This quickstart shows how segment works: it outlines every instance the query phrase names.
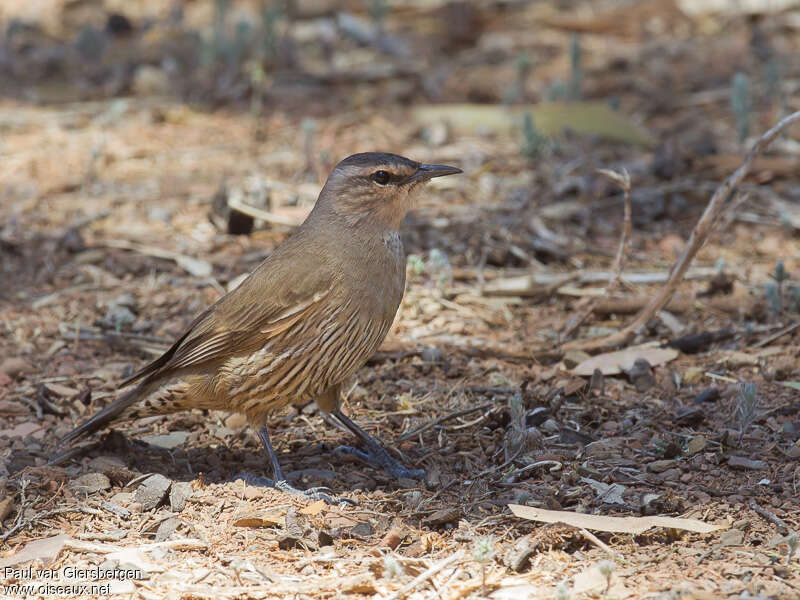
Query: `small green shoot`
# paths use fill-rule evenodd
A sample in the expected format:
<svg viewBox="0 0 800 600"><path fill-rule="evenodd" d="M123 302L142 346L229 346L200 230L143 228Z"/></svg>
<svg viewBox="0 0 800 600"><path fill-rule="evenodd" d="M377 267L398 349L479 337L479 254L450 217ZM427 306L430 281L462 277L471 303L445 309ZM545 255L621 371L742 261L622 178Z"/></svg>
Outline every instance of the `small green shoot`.
<svg viewBox="0 0 800 600"><path fill-rule="evenodd" d="M749 79L747 75L741 72L737 72L734 76L732 84L731 103L731 107L736 120L736 129L739 142L742 143L746 140L749 134L751 125L751 120L752 104Z"/></svg>

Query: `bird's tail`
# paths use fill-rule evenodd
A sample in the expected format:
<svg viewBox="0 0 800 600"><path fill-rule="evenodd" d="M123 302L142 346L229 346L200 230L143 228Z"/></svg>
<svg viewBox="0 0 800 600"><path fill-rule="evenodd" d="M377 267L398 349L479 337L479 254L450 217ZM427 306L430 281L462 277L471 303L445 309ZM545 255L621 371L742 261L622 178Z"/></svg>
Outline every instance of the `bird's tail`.
<svg viewBox="0 0 800 600"><path fill-rule="evenodd" d="M59 441L59 445L61 445L73 442L103 428L121 417L125 411L133 405L147 393L146 384L142 383L135 388L127 392L93 416L79 425Z"/></svg>

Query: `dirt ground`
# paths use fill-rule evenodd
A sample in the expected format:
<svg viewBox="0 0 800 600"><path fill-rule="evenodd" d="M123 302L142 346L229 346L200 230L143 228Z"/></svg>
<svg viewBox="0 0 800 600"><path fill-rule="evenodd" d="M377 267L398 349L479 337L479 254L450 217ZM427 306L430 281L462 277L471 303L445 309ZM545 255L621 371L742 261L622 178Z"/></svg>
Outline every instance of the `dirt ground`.
<svg viewBox="0 0 800 600"><path fill-rule="evenodd" d="M484 5L397 2L386 16L384 37L418 49L411 58L378 41L328 40L337 53L322 78L321 36L331 15L303 16L285 27L308 77L287 78L285 70L267 71L268 87L240 88L220 70L204 78L141 68L152 48L164 49L160 29L142 36L126 75L96 64L59 71L83 83L64 89L37 71L45 59L8 41L0 69L0 282L0 564L4 598L24 595L5 586L45 581L13 569L130 568L105 588L69 590L68 597L201 598L642 598L689 599L800 598L800 550L791 555L800 521L800 126L777 139L728 204L671 303L639 330L630 345L641 361L619 373L617 357L566 349L563 344L618 332L662 285L716 186L738 167L752 142L781 117L800 108L800 8L764 13L688 13L676 3L489 2ZM115 396L119 382L162 352L193 318L257 265L308 211L333 164L355 151L388 150L422 161L460 165L465 175L435 181L403 228L409 258L407 291L388 340L348 386L343 410L412 467L426 469L426 481L395 480L334 451L354 440L325 421L313 404L274 415L268 425L288 479L299 488L325 486L355 506L317 503L237 481L236 474L271 475L257 438L239 415L197 411L127 423L90 439L57 465L47 465L60 437ZM513 515L508 505L618 517L674 516L718 526L709 533L659 527L636 533L529 520ZM606 294L623 228L623 192L596 168L631 173L632 233L619 286ZM266 212L247 235L230 235L223 205L235 198ZM541 105L564 90L580 94L575 114L556 109L553 137ZM533 119L495 127L476 107L491 107L493 117L530 103ZM737 72L750 79L744 115L736 106ZM44 40L70 39L71 30L42 33ZM109 42L115 52L133 52L127 40ZM459 103L432 117L424 111L443 103ZM108 578L87 576L79 580L102 586ZM369 23L362 3L350 9Z"/></svg>

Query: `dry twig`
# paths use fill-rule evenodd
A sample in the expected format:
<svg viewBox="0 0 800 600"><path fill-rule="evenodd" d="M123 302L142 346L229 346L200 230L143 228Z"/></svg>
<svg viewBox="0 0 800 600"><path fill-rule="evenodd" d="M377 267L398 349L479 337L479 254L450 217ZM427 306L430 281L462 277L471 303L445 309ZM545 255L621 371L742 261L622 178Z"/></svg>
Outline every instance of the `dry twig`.
<svg viewBox="0 0 800 600"><path fill-rule="evenodd" d="M597 172L607 177L616 183L624 190L624 222L617 253L612 268L613 276L609 281L602 297L609 298L619 284L629 250L632 227L632 210L630 194L631 186L630 176L625 168L621 173L610 170L598 169ZM567 338L592 314L598 297L592 297L584 309L577 315L569 320L561 335L561 339Z"/></svg>
<svg viewBox="0 0 800 600"><path fill-rule="evenodd" d="M704 211L694 228L683 252L674 265L667 282L630 324L615 334L601 338L595 338L587 340L578 340L563 345L561 350L602 350L626 344L632 339L636 332L640 328L669 302L696 254L706 241L716 220L722 212L735 188L741 183L751 170L753 162L779 134L793 123L800 121L800 110L786 117L761 136L748 153L740 167L716 189Z"/></svg>

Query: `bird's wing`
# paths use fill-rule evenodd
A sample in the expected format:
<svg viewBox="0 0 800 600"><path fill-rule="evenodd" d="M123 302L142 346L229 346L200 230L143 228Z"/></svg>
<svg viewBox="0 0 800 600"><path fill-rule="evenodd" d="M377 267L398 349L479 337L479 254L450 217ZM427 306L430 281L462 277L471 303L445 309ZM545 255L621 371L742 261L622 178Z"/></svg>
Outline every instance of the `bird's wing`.
<svg viewBox="0 0 800 600"><path fill-rule="evenodd" d="M195 320L169 350L123 383L123 386L144 378L152 380L168 372L199 366L206 363L253 351L264 346L269 340L320 309L332 292L333 275L314 262L298 260L287 269L284 260L270 266L268 259L237 288L223 297Z"/></svg>

